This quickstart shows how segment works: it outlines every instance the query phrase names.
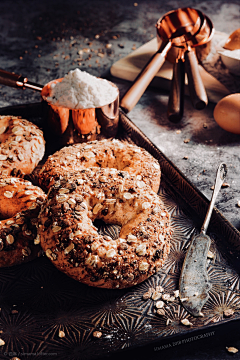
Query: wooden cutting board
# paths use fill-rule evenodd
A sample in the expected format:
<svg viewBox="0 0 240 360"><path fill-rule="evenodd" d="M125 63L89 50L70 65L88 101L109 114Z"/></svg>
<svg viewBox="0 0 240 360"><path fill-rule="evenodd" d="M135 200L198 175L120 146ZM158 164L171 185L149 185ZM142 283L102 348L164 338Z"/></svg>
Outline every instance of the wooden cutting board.
<svg viewBox="0 0 240 360"><path fill-rule="evenodd" d="M153 38L153 39L128 55L114 63L111 68L110 71L113 76L126 80L133 81L150 58L157 50L157 38ZM209 100L216 103L221 99L226 96L230 94L230 91L214 77L210 74L199 64L199 69ZM170 89L170 84L172 77L172 64L166 60L162 67L153 80L151 84L153 86L168 90ZM215 32L215 36L222 36L223 33ZM188 94L188 90L186 85L186 94ZM187 86L187 77L185 82Z"/></svg>

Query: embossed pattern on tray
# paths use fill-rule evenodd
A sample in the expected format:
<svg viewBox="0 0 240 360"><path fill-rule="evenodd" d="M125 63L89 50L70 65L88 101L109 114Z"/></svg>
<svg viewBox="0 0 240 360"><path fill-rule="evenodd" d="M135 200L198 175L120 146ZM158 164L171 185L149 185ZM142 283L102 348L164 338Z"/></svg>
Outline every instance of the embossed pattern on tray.
<svg viewBox="0 0 240 360"><path fill-rule="evenodd" d="M160 272L142 283L129 289L115 290L93 288L77 282L58 271L45 256L20 266L0 269L0 296L2 309L0 319L0 336L6 343L0 349L3 359L9 359L8 354L22 354L21 360L42 358L42 354L48 354L45 358L64 360L95 359L115 352L161 340L175 334L183 335L190 334L194 330L226 322L240 318L240 277L229 260L228 252L222 243L226 244L225 236L229 236L229 244L237 244L233 251L237 250L238 233L219 213L214 214L219 224L216 228L214 218L210 228L211 248L214 258L208 260L208 272L212 286L209 299L203 309L204 317L194 318L182 306L178 297L173 297L174 291L178 289L178 284L181 267L191 237L199 231L205 206L204 200L192 186L188 184L175 167L162 155L156 152L163 170L162 182L159 194L169 211L174 232L169 256ZM157 314L156 304L158 300L148 299L143 301L143 295L151 289L152 293L158 286L162 286L164 294L168 294L172 297L171 301L164 300L164 315ZM141 140L147 150L153 153L157 150L143 138L131 124L123 122L124 131L120 134L137 143ZM119 231L119 227L100 225L99 231L106 232L114 238ZM102 333L101 338L94 338L93 333L96 329ZM180 322L187 318L193 325L185 326ZM232 315L227 317L227 310L233 310ZM59 334L66 335L59 338Z"/></svg>

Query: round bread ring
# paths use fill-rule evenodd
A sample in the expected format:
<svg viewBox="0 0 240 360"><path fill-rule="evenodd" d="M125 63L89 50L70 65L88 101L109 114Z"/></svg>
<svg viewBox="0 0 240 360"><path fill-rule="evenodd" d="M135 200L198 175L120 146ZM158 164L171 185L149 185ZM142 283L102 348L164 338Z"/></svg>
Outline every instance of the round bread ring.
<svg viewBox="0 0 240 360"><path fill-rule="evenodd" d="M39 173L39 183L42 188L46 190L51 186L53 178L57 175L61 174L64 175L68 172L77 171L83 168L99 167L106 168L115 168L122 171L127 171L131 174L138 175L139 180L143 180L147 184L157 193L159 189L161 175L160 166L157 160L144 149L134 145L114 139L113 140L105 139L104 140L78 144L62 148L61 150L48 157L48 159Z"/></svg>
<svg viewBox="0 0 240 360"><path fill-rule="evenodd" d="M32 172L44 155L45 149L45 143L42 131L34 124L20 117L8 115L9 116L0 116L0 177L13 176L18 176L28 174Z"/></svg>
<svg viewBox="0 0 240 360"><path fill-rule="evenodd" d="M38 240L33 240L37 238L37 220L41 205L47 196L38 186L33 186L30 182L20 178L12 177L8 177L0 180L0 216L2 220L0 220L0 267L6 267L18 264L32 260L37 257L41 249Z"/></svg>
<svg viewBox="0 0 240 360"><path fill-rule="evenodd" d="M41 245L46 255L60 271L77 280L88 285L105 288L125 288L138 284L159 270L162 266L169 252L171 234L170 217L158 195L146 184L127 172L106 168L92 168L90 169L83 169L78 172L69 174L64 177L61 176L49 190L48 199L43 206L39 215L39 228L38 233ZM116 224L122 227L118 238L114 240L108 236L99 234L93 223L94 219L100 219L109 224Z"/></svg>

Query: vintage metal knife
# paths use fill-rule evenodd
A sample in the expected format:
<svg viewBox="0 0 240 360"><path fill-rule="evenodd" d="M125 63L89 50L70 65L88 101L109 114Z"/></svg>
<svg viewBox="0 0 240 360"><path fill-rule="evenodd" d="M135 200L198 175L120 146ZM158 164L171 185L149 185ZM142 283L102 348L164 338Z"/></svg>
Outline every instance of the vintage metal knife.
<svg viewBox="0 0 240 360"><path fill-rule="evenodd" d="M184 260L183 266L181 272L179 284L179 293L181 301L186 310L195 316L202 316L201 309L208 299L211 286L209 282L206 269L207 261L207 256L211 241L210 237L206 233L210 220L216 198L226 176L227 172L227 164L221 163L217 171L214 189L207 213L199 235L194 237L191 242Z"/></svg>

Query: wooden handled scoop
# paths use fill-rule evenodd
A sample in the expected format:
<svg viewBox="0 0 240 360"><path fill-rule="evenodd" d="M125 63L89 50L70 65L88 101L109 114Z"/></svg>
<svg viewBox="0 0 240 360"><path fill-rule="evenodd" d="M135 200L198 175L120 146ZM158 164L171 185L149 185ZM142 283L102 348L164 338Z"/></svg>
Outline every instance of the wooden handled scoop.
<svg viewBox="0 0 240 360"><path fill-rule="evenodd" d="M206 269L207 257L211 241L210 237L206 233L210 220L215 201L218 193L222 185L227 173L227 164L221 163L218 169L213 193L206 216L199 235L194 237L191 242L186 255L184 261L180 277L179 286L180 299L186 310L194 316L202 316L201 309L208 299L209 295L208 293L211 288L211 284L209 282Z"/></svg>

